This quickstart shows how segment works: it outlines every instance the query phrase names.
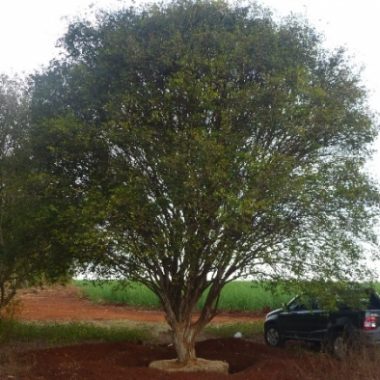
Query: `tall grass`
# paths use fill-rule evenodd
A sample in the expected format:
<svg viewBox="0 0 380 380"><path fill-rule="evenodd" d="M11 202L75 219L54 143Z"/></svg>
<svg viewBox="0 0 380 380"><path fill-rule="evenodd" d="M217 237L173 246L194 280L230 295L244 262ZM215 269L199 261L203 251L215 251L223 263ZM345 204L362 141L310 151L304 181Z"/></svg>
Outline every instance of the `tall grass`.
<svg viewBox="0 0 380 380"><path fill-rule="evenodd" d="M327 356L318 356L311 358L313 360L305 360L302 366L297 364L293 369L293 379L318 380L322 380L326 379L331 380L380 380L380 374L379 367L380 351L373 348L363 348L361 351L352 353L348 358L340 361Z"/></svg>
<svg viewBox="0 0 380 380"><path fill-rule="evenodd" d="M222 291L219 305L219 309L229 311L261 311L267 309L273 309L279 307L283 303L289 300L292 296L280 285L269 291L268 284L255 282L243 281L235 281L226 285ZM123 304L135 307L153 308L159 308L159 300L148 288L141 284L137 283L129 283L125 284L115 281L111 281L99 283L92 281L76 281L75 284L83 291L84 295L88 297L94 302ZM199 302L198 307L202 307L205 301L206 294L203 294Z"/></svg>
<svg viewBox="0 0 380 380"><path fill-rule="evenodd" d="M5 319L0 321L0 343L15 342L22 342L26 343L37 342L56 344L68 344L89 341L114 342L121 341L127 341L136 342L149 339L150 335L147 328L128 328L124 326L110 326L108 327L95 325L90 323L51 323L47 324L23 322Z"/></svg>
<svg viewBox="0 0 380 380"><path fill-rule="evenodd" d="M160 307L160 304L157 296L144 285L136 282L130 283L115 281L75 281L74 284L80 288L84 295L94 302L99 303L105 303L120 304L138 307L142 307L152 309L156 309Z"/></svg>
<svg viewBox="0 0 380 380"><path fill-rule="evenodd" d="M280 307L285 302L289 301L292 295L286 292L281 285L279 285L271 290L268 288L268 284L256 282L242 281L234 281L234 282L227 284L222 291L220 299L219 308L223 310L232 311L261 311L267 309L272 309ZM198 305L203 306L207 294L203 294Z"/></svg>

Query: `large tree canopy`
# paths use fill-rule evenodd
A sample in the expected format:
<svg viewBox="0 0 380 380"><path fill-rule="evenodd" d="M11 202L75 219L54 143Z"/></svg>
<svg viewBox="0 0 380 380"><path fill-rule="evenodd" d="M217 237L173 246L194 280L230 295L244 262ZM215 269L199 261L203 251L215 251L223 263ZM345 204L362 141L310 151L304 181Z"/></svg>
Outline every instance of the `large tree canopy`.
<svg viewBox="0 0 380 380"><path fill-rule="evenodd" d="M43 175L32 170L32 157L29 144L29 110L28 97L25 91L25 86L18 78L14 79L1 75L0 80L0 311L11 302L18 289L26 285L30 285L57 279L61 277L69 267L69 261L63 261L61 255L57 256L59 250L58 245L53 243L52 238L56 234L54 219L51 219L51 203L46 203L45 190L47 182L43 181ZM50 248L54 245L54 250Z"/></svg>
<svg viewBox="0 0 380 380"><path fill-rule="evenodd" d="M232 7L221 1L180 1L170 4L99 15L97 22L80 21L72 24L62 41L66 56L35 77L32 102L33 132L37 148L33 153L40 170L50 176L51 185L62 198L72 200L72 222L81 233L66 234L80 260L88 260L145 284L158 295L172 330L179 359L183 362L195 358L194 337L215 315L220 291L225 283L243 275L278 274L299 277L305 274L314 279L338 279L353 275L362 257L362 241L372 241L371 221L378 209L378 192L361 169L368 154L367 148L376 135L376 128L365 103L366 94L342 51L330 52L324 50L315 31L295 18L276 24L267 12L257 7ZM208 295L198 320L191 320L198 299L207 288Z"/></svg>

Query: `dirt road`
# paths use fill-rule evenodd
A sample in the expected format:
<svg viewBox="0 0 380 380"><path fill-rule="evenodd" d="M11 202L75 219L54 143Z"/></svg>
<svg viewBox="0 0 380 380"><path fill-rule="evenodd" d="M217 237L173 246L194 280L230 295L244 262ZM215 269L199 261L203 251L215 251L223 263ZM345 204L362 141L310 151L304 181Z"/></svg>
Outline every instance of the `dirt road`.
<svg viewBox="0 0 380 380"><path fill-rule="evenodd" d="M19 296L20 307L17 316L18 319L31 321L94 321L127 320L141 322L165 322L163 311L153 310L138 309L125 306L120 306L105 304L94 304L90 301L81 295L80 291L73 286L56 286L54 287L41 290L35 289L23 291ZM213 319L213 323L221 323L251 321L260 317L253 313L222 313Z"/></svg>

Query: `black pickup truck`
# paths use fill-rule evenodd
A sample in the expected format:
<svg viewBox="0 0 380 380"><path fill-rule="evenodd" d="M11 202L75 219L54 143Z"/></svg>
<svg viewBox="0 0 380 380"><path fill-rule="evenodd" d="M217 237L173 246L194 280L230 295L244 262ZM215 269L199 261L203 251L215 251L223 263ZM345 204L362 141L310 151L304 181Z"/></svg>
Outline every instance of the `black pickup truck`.
<svg viewBox="0 0 380 380"><path fill-rule="evenodd" d="M321 343L329 351L338 357L345 356L349 348L364 342L371 344L380 344L380 298L376 293L372 292L368 296L368 300L363 308L353 308L342 306L333 311L328 311L319 307L317 302L305 296L298 296L294 298L286 305L283 308L275 310L267 314L264 326L264 336L267 344L274 347L283 345L286 340L300 340Z"/></svg>

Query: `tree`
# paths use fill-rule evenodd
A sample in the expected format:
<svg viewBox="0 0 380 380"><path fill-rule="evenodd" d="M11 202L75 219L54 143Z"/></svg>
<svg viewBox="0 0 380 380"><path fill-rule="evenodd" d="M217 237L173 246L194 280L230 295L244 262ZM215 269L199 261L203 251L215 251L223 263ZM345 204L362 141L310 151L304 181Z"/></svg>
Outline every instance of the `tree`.
<svg viewBox="0 0 380 380"><path fill-rule="evenodd" d="M377 214L379 202L377 189L361 169L378 130L365 103L366 93L342 51L330 52L323 50L316 31L295 18L275 24L268 12L255 6L234 8L223 2L178 1L166 6L154 6L99 15L95 25L85 20L72 24L61 42L67 56L52 63L46 71L34 77L33 100L34 139L42 144L34 153L42 170L58 178L75 194L76 209L87 232L70 238L77 248L78 260L93 262L145 285L158 295L170 326L179 361L184 364L196 358L194 344L196 336L215 315L221 290L226 283L238 277L283 274L296 279L305 275L314 280L354 278L363 255L362 242L374 241L370 222ZM193 320L197 302L204 291L208 295L199 316ZM100 246L96 254L87 253Z"/></svg>
<svg viewBox="0 0 380 380"><path fill-rule="evenodd" d="M25 91L25 86L19 79L11 79L4 75L0 77L0 311L12 301L18 289L27 285L39 284L44 281L59 279L69 267L62 260L58 263L55 256L50 248L53 234L49 233L49 226L55 226L49 218L49 205L41 202L47 198L41 196L46 184L42 182L42 177L32 171L31 159L29 145L29 110L28 97ZM56 250L59 245L55 245Z"/></svg>

